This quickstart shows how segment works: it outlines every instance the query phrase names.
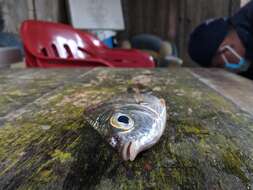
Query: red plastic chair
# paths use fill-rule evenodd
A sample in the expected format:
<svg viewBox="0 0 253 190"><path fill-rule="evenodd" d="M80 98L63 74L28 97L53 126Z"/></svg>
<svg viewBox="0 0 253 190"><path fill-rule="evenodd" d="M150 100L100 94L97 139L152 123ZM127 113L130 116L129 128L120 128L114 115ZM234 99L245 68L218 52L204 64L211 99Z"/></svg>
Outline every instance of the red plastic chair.
<svg viewBox="0 0 253 190"><path fill-rule="evenodd" d="M57 68L62 67L95 67L99 66L114 67L155 67L155 64L148 54L147 54L137 50L110 49L92 35L86 32L82 32L71 27L72 26L61 24L42 21L36 21L30 20L23 22L21 29L21 37L23 41L25 53L26 66L29 67Z"/></svg>

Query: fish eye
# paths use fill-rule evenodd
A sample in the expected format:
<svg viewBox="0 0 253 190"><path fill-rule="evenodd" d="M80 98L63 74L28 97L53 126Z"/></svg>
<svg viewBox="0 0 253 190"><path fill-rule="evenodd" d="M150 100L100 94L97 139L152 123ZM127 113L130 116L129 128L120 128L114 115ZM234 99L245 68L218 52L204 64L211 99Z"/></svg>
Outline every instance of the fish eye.
<svg viewBox="0 0 253 190"><path fill-rule="evenodd" d="M125 114L117 113L113 115L110 119L110 125L115 128L119 129L123 131L127 131L131 130L134 126L134 122L132 118Z"/></svg>
<svg viewBox="0 0 253 190"><path fill-rule="evenodd" d="M118 119L118 121L125 124L129 124L129 118L126 116L119 116Z"/></svg>

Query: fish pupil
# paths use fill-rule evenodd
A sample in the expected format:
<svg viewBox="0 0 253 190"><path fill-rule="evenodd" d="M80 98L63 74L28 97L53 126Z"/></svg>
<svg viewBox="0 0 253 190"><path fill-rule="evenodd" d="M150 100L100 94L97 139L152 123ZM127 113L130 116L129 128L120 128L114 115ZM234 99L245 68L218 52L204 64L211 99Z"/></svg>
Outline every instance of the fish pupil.
<svg viewBox="0 0 253 190"><path fill-rule="evenodd" d="M118 121L122 123L129 124L129 118L126 116L120 116L118 119Z"/></svg>

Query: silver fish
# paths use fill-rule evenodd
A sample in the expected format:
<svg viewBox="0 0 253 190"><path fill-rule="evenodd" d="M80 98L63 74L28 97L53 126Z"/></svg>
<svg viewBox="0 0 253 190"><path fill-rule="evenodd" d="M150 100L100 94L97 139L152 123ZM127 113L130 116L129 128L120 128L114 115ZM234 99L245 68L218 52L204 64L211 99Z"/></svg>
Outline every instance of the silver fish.
<svg viewBox="0 0 253 190"><path fill-rule="evenodd" d="M164 131L166 124L166 107L164 99L160 99L152 95L148 94L125 94L112 99L105 103L87 110L85 117L88 122L108 141L113 148L117 149L121 156L124 161L130 160L133 161L140 152L145 150L149 148L158 142Z"/></svg>

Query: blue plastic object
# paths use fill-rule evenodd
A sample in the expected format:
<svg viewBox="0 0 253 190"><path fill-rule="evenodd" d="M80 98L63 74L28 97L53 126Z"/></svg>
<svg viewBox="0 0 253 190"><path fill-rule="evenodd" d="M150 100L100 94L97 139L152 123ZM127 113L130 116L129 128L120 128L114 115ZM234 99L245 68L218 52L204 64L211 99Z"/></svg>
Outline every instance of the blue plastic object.
<svg viewBox="0 0 253 190"><path fill-rule="evenodd" d="M109 37L111 38L108 38L104 40L103 39L104 44L108 46L109 48L113 48L113 37Z"/></svg>
<svg viewBox="0 0 253 190"><path fill-rule="evenodd" d="M18 36L18 35L13 34L4 32L0 32L0 47L15 47L19 48L22 53L22 55L24 54L23 45L19 37Z"/></svg>

